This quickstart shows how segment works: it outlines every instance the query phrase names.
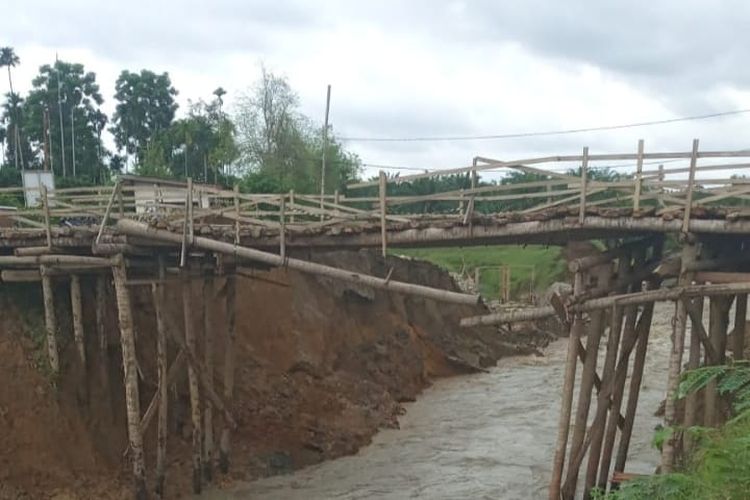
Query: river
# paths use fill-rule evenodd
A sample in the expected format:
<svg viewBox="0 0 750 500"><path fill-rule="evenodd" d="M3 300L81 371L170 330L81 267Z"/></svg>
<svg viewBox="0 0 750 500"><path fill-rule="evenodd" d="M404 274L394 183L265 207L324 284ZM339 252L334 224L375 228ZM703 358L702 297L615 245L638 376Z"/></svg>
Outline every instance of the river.
<svg viewBox="0 0 750 500"><path fill-rule="evenodd" d="M352 456L341 458L304 469L289 475L273 477L238 485L231 490L210 494L209 498L288 500L337 499L514 499L545 498L556 436L567 339L560 339L549 346L544 355L503 359L490 372L440 380L422 394L416 402L407 405L407 412L400 420L401 429L380 431L371 444ZM672 306L659 303L654 316L639 407L626 471L651 474L659 461L659 454L650 445L653 429L661 420L653 415L664 395L669 352L669 341Z"/></svg>

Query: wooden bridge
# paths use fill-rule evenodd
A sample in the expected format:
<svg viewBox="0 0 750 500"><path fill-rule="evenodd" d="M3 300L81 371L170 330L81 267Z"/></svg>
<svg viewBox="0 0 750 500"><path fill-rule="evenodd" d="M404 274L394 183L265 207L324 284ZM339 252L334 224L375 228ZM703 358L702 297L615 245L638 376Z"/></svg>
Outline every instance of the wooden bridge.
<svg viewBox="0 0 750 500"><path fill-rule="evenodd" d="M2 211L0 281L41 281L44 295L48 358L52 372L59 372L53 281L69 278L76 344L83 364L87 356L81 317L81 276L96 276L96 311L100 310L110 276L115 286L120 323L129 442L137 498L146 498L143 431L158 415L157 492L163 491L166 445L166 391L172 369L184 365L188 371L192 412L194 489L201 491L203 469L213 463L213 419L200 413L216 410L224 422L218 452L221 469L227 469L233 419L231 409L233 379L234 271L240 265L283 266L366 286L447 302L478 303L476 296L391 280L391 275L370 276L298 259L305 249L380 247L384 255L390 247L520 244L562 245L572 240L601 240L607 249L569 263L574 289L572 297L553 297L552 303L524 310L463 319L462 325L499 324L556 316L570 333L558 440L549 498L574 498L582 463L587 460L584 496L595 486L606 488L612 473L623 476L644 364L654 302L668 300L676 304L668 387L673 394L679 380L689 316L691 323L688 368L698 367L703 357L711 364L725 363L730 304L736 299L732 352L735 360L744 357L744 328L750 272L750 151L700 151L697 139L688 152L645 152L642 140L634 153L582 154L506 161L477 157L470 166L389 178L382 171L377 180L348 185L345 192L319 196L295 193L255 194L192 183L122 176L114 185L37 191L40 207ZM194 334L186 321L184 336L165 331L160 320L157 350L159 386L146 411L141 412L129 287L151 285L158 318L164 285L172 272L184 279L226 280L227 348L221 392L214 385L214 352L198 360ZM705 392L705 413L699 416L694 399L678 417L673 397L666 397L666 425L721 422L721 403L715 390ZM414 195L397 195L398 186L447 175L462 176L464 188ZM529 174L532 180L518 183L479 183L479 174L511 171ZM664 445L662 469L671 470L682 438L676 432ZM180 349L168 372L167 335ZM578 363L582 366L578 402L573 419L573 397ZM709 331L701 324L704 296L711 302ZM604 180L598 174L602 166L628 171ZM597 355L607 330L605 364L597 369ZM24 189L4 188L0 195L23 197ZM183 295L185 311L191 311L190 293Z"/></svg>

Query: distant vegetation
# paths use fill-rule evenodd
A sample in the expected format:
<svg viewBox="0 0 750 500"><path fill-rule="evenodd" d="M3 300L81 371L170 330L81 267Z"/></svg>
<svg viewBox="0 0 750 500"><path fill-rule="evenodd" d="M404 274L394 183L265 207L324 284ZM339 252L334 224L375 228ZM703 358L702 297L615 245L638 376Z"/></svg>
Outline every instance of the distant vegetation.
<svg viewBox="0 0 750 500"><path fill-rule="evenodd" d="M511 265L511 287L513 296L523 296L528 294L530 288L531 270L530 266L534 266L535 281L533 288L535 292L543 291L552 283L564 278L565 266L560 247L547 247L531 245L525 246L484 246L461 248L431 248L409 249L393 249L391 253L427 260L451 272L464 273L473 278L475 269L480 268L480 294L489 299L498 298L500 281L498 268L502 265Z"/></svg>

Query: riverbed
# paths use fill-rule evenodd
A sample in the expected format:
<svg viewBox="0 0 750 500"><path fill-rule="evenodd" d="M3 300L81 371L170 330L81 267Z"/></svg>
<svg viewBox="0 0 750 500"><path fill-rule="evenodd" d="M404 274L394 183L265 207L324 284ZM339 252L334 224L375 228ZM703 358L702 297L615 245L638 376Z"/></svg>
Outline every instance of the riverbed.
<svg viewBox="0 0 750 500"><path fill-rule="evenodd" d="M238 485L228 491L209 493L208 498L289 500L344 499L513 499L545 498L556 437L567 339L552 342L543 355L503 359L489 372L440 380L422 394L416 402L407 405L407 412L400 420L400 429L380 431L371 444L352 456L340 458L301 470L289 475L273 477ZM660 304L655 311L639 407L626 471L650 474L658 464L659 454L650 445L654 427L661 421L653 415L665 395L672 305Z"/></svg>

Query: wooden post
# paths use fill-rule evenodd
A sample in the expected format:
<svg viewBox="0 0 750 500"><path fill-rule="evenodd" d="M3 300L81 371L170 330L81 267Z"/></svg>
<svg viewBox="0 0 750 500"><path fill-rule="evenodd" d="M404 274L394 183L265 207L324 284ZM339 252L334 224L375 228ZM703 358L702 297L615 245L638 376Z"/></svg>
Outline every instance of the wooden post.
<svg viewBox="0 0 750 500"><path fill-rule="evenodd" d="M600 342L605 328L605 310L591 312L586 344L586 357L583 363L579 392L578 405L574 422L569 457L574 457L579 453L583 443L589 414L592 394L596 372ZM602 266L596 271L599 278L599 289L608 290L612 276L612 264ZM577 482L579 470L570 470L569 474L574 484Z"/></svg>
<svg viewBox="0 0 750 500"><path fill-rule="evenodd" d="M188 202L187 211L188 227L188 231L189 243L192 245L194 238L194 227L193 186L193 182L191 177L187 177L187 198Z"/></svg>
<svg viewBox="0 0 750 500"><path fill-rule="evenodd" d="M734 325L733 341L732 348L734 361L736 361L744 359L745 338L746 330L746 319L748 298L748 294L740 294L736 296L735 322Z"/></svg>
<svg viewBox="0 0 750 500"><path fill-rule="evenodd" d="M627 401L624 425L622 431L617 453L614 469L615 472L623 472L626 464L630 441L633 429L643 375L654 308L654 302L644 305L639 321L639 327L637 344ZM661 258L663 250L663 240L653 246L653 258ZM649 283L649 287L657 287L660 281L656 280Z"/></svg>
<svg viewBox="0 0 750 500"><path fill-rule="evenodd" d="M80 276L72 273L70 281L71 308L72 310L72 320L74 332L74 339L83 371L85 375L86 369L86 358L85 345L81 291Z"/></svg>
<svg viewBox="0 0 750 500"><path fill-rule="evenodd" d="M689 230L692 203L696 168L699 143L699 139L694 139L693 141L691 157L690 161L689 174L687 186L686 201L684 212L682 227L682 232L686 234Z"/></svg>
<svg viewBox="0 0 750 500"><path fill-rule="evenodd" d="M510 302L511 276L511 269L510 265L505 265L505 282L504 291L505 293L504 300L506 303Z"/></svg>
<svg viewBox="0 0 750 500"><path fill-rule="evenodd" d="M584 326L581 313L576 313L569 334L564 378L563 382L561 410L558 425L558 436L555 451L552 474L549 490L549 500L559 500L560 495L562 475L564 466L572 409L573 389L574 391L578 346ZM583 277L580 272L575 274L574 285L574 296L580 295L583 291Z"/></svg>
<svg viewBox="0 0 750 500"><path fill-rule="evenodd" d="M691 322L691 331L689 356L686 368L689 370L697 369L700 365L701 355L701 342L698 330L700 326L696 323L702 321L703 316L704 302L703 297L697 297L693 300L697 313L696 318L690 318ZM684 423L684 427L690 427L699 423L697 412L698 393L693 392L688 394L685 400ZM700 422L703 422L701 417Z"/></svg>
<svg viewBox="0 0 750 500"><path fill-rule="evenodd" d="M659 187L657 193L657 204L660 208L664 206L663 196L665 191L662 183L665 179L664 168L663 164L658 165L658 177Z"/></svg>
<svg viewBox="0 0 750 500"><path fill-rule="evenodd" d="M280 199L280 210L279 215L280 225L279 232L280 256L285 259L286 255L286 219L285 200L285 196L281 194Z"/></svg>
<svg viewBox="0 0 750 500"><path fill-rule="evenodd" d="M101 367L101 380L107 397L109 397L108 354L108 342L106 326L106 311L107 289L106 275L99 275L96 277L95 294L95 305L96 325Z"/></svg>
<svg viewBox="0 0 750 500"><path fill-rule="evenodd" d="M291 209L292 213L289 218L290 223L294 224L295 222L294 209L295 211L295 192L293 189L289 191L289 208ZM338 196L338 191L336 191L336 199Z"/></svg>
<svg viewBox="0 0 750 500"><path fill-rule="evenodd" d="M387 223L386 216L387 210L386 206L387 200L387 180L385 172L381 170L379 173L379 194L380 212L381 234L382 256L386 258L387 250Z"/></svg>
<svg viewBox="0 0 750 500"><path fill-rule="evenodd" d="M157 328L157 377L158 385L157 390L159 394L157 425L157 439L155 491L158 497L163 498L164 494L166 463L166 450L168 430L168 388L167 345L166 324L164 318L164 289L165 269L164 256L159 254L158 265L159 282L152 284L152 293L154 304Z"/></svg>
<svg viewBox="0 0 750 500"><path fill-rule="evenodd" d="M42 284L45 315L45 322L48 358L51 370L54 375L58 375L60 370L59 363L59 354L56 334L57 328L56 316L54 302L54 290L51 277L47 266L41 265L40 270Z"/></svg>
<svg viewBox="0 0 750 500"><path fill-rule="evenodd" d="M675 395L680 379L687 319L687 310L685 304L682 300L677 300L673 322L673 329L672 346L670 354L668 377L665 405L665 413L664 418L666 427L672 427L676 424L675 411ZM697 253L696 245L687 238L683 244L681 259L681 273L678 281L680 285L686 286L692 282L693 275L688 269L696 259ZM662 449L661 467L664 474L672 471L675 463L675 448L677 436L674 432L663 444ZM697 141L694 141L694 152L697 148Z"/></svg>
<svg viewBox="0 0 750 500"><path fill-rule="evenodd" d="M239 185L235 183L233 190L233 198L235 213L235 232L234 243L239 245L240 241L240 214L239 191Z"/></svg>
<svg viewBox="0 0 750 500"><path fill-rule="evenodd" d="M188 367L188 378L191 408L192 434L192 449L193 491L196 495L202 492L202 425L200 401L199 381L195 368L189 362ZM196 352L196 341L193 318L192 290L189 269L182 269L182 294L185 341L187 348L194 353Z"/></svg>
<svg viewBox="0 0 750 500"><path fill-rule="evenodd" d="M129 289L127 285L127 274L124 256L120 253L113 261L112 270L118 309L123 365L128 433L130 451L133 468L135 495L137 500L147 499L147 492L145 478L145 462L143 446L143 439L140 429L140 406L138 380L135 338Z"/></svg>
<svg viewBox="0 0 750 500"><path fill-rule="evenodd" d="M728 321L728 314L732 297L720 296L710 298L709 307L710 314L709 321L709 339L714 351L719 357L715 360L715 364L723 364L725 360L726 345ZM717 382L714 380L709 382L705 389L704 425L708 427L717 427L721 422L721 409L719 405L719 399L717 387Z"/></svg>
<svg viewBox="0 0 750 500"><path fill-rule="evenodd" d="M642 172L644 148L644 140L639 138L638 144L637 163L636 168L634 192L633 207L634 212L638 211L640 207L640 202L642 187Z"/></svg>
<svg viewBox="0 0 750 500"><path fill-rule="evenodd" d="M583 150L581 169L581 192L580 196L579 219L579 224L583 224L585 220L586 206L587 175L588 163L589 149L587 145Z"/></svg>
<svg viewBox="0 0 750 500"><path fill-rule="evenodd" d="M117 191L118 204L119 210L119 214L120 218L124 218L124 212L125 210L123 197L122 186L118 182Z"/></svg>
<svg viewBox="0 0 750 500"><path fill-rule="evenodd" d="M213 270L209 270L204 280L203 285L204 350L206 379L208 384L213 386L214 372L214 321L213 310L214 288L214 277ZM204 472L204 478L207 482L211 482L213 478L214 441L213 428L213 408L210 400L206 399L204 411L204 458L203 462Z"/></svg>
<svg viewBox="0 0 750 500"><path fill-rule="evenodd" d="M621 372L621 376L614 379L614 387L610 405L608 421L605 430L600 462L599 469L599 477L597 483L599 488L606 489L612 457L620 416L620 411L624 394L624 390L626 381L627 370ZM622 339L623 346L620 350L620 362L628 363L630 352L626 352L624 346L635 341L632 336L637 335L635 327L638 311L638 306L633 305L625 308L625 318Z"/></svg>
<svg viewBox="0 0 750 500"><path fill-rule="evenodd" d="M236 319L235 312L236 278L233 272L226 277L226 295L225 300L226 328L225 349L224 372L224 396L227 404L231 404L233 394L234 380L234 352L235 330ZM223 473L227 473L229 469L230 437L231 428L227 422L224 422L220 442L219 467Z"/></svg>
<svg viewBox="0 0 750 500"><path fill-rule="evenodd" d="M606 425L606 414L610 406L610 399L608 395L605 399L600 391L597 401L597 414L602 414L602 418L592 425L590 432L591 436L591 441L585 479L584 492L584 498L588 499L591 490L596 483ZM612 307L610 328L607 343L604 366L602 372L602 386L616 387L615 376L615 370L620 343L624 316L623 307L615 305ZM572 488L576 488L570 479L570 474L565 482ZM610 394L614 394L614 390L610 390ZM619 405L617 411L619 415ZM572 492L566 492L571 494L572 499Z"/></svg>
<svg viewBox="0 0 750 500"><path fill-rule="evenodd" d="M51 223L50 220L50 210L49 205L48 192L47 188L45 184L41 183L42 199L45 223L45 228L48 248L52 249Z"/></svg>

